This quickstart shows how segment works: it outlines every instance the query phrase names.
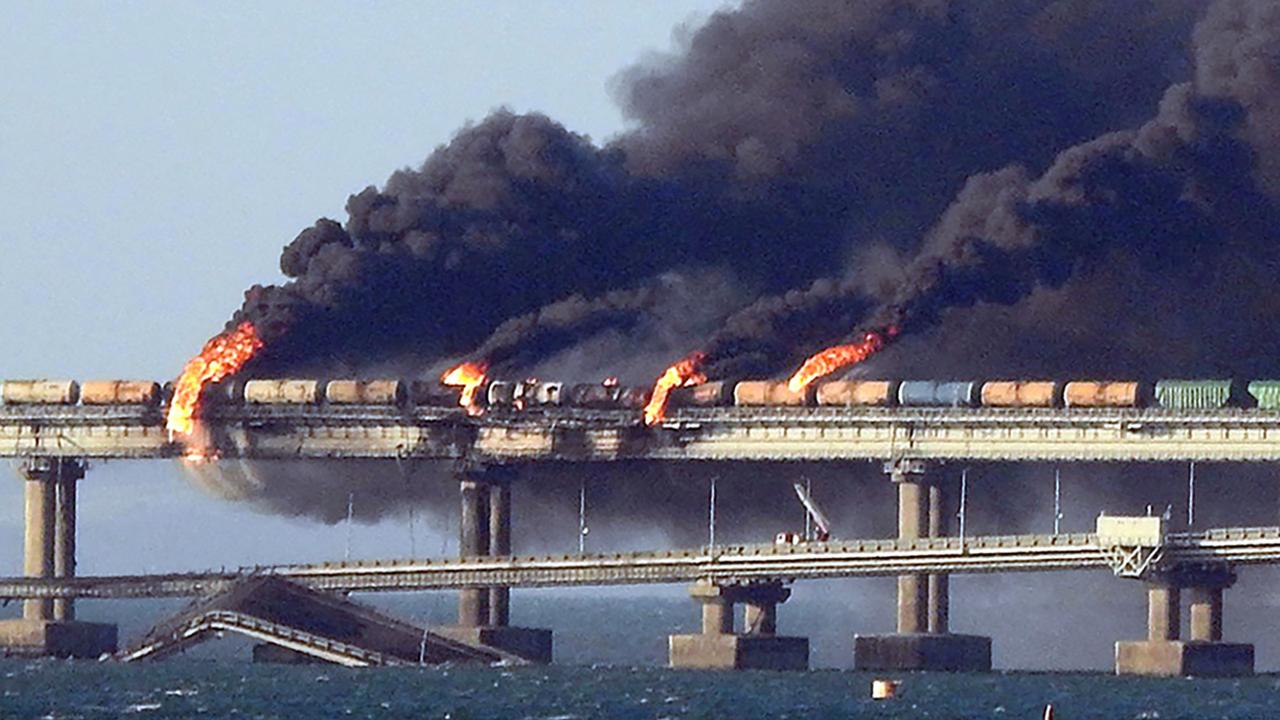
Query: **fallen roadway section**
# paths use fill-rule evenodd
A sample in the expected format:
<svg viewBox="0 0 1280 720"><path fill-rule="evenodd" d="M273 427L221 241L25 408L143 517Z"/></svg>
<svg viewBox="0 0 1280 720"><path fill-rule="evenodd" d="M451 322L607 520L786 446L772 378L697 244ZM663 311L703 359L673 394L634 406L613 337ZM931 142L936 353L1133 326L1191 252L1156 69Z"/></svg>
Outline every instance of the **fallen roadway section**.
<svg viewBox="0 0 1280 720"><path fill-rule="evenodd" d="M0 577L0 598L96 598L195 597L221 592L247 577L279 577L316 590L337 592L420 591L500 586L531 587L685 583L703 581L726 585L766 580L791 580L917 574L1031 572L1106 569L1125 577L1141 577L1151 571L1168 572L1180 566L1269 564L1280 562L1280 527L1218 529L1195 533L1172 533L1149 542L1117 543L1093 533L838 541L795 545L732 545L680 550L557 556L481 556L445 559L364 561L253 567L211 572L126 576L83 576L71 578Z"/></svg>

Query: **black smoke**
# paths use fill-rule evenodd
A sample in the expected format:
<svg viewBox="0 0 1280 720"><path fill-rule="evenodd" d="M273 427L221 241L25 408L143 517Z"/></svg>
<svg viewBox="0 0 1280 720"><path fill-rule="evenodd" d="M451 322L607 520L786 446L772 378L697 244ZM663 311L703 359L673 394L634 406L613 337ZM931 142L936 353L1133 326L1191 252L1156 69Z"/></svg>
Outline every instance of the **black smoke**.
<svg viewBox="0 0 1280 720"><path fill-rule="evenodd" d="M1268 331L1280 308L1271 289L1280 258L1277 246L1278 6L1263 0L1099 3L1082 0L993 2L751 2L679 31L677 53L653 57L620 73L612 87L630 122L625 133L599 146L545 117L500 111L462 130L421 165L350 197L346 222L322 219L283 250L284 285L252 288L236 317L257 323L269 341L250 373L359 372L394 366L425 374L458 357L487 357L503 372L592 381L616 367L641 383L690 350L706 349L713 378L786 373L809 353L875 324L895 322L906 332L866 370L893 376L1269 375L1279 372L1280 334ZM335 491L312 503L291 496L283 505L333 521L346 494ZM271 495L271 483L261 482L250 496ZM391 513L402 494L392 492L384 507Z"/></svg>
<svg viewBox="0 0 1280 720"><path fill-rule="evenodd" d="M260 374L336 368L358 371L396 358L406 369L492 349L515 370L605 329L626 329L649 311L665 273L731 277L737 294L757 298L851 283L866 247L887 246L909 257L966 178L1011 163L1045 167L1060 149L1141 121L1171 83L1189 77L1188 37L1204 2L893 2L751 2L679 31L674 55L653 57L619 74L612 88L630 123L626 132L601 146L545 117L500 111L463 129L415 170L396 171L382 188L367 188L349 198L345 223L322 218L282 252L283 285L251 288L233 322L249 318L265 333L270 345L249 371ZM744 315L725 345L734 372L776 371L800 351L856 323L861 302L801 303L801 322L752 333L759 312Z"/></svg>

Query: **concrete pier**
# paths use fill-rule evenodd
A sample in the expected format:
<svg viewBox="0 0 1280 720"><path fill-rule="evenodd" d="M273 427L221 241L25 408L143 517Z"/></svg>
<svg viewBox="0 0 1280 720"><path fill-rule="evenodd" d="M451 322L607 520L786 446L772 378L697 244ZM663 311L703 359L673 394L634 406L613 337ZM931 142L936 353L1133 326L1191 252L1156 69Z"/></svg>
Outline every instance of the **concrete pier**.
<svg viewBox="0 0 1280 720"><path fill-rule="evenodd" d="M490 528L489 511L490 492L486 482L472 475L464 475L460 482L461 516L459 526L459 555L464 556L481 556L489 554L490 546L489 532ZM488 588L467 588L459 591L459 603L458 626L463 627L478 627L488 625L490 616L489 605L490 596Z"/></svg>
<svg viewBox="0 0 1280 720"><path fill-rule="evenodd" d="M495 556L508 556L512 554L511 533L511 491L509 482L504 478L491 484L489 490L489 554ZM490 587L489 592L489 625L503 627L510 625L510 589L506 587Z"/></svg>
<svg viewBox="0 0 1280 720"><path fill-rule="evenodd" d="M949 630L949 578L944 574L934 575L906 575L898 577L896 634L886 635L857 635L854 639L854 665L859 670L987 671L991 669L991 639L981 636L952 634ZM929 478L926 464L916 461L886 462L885 470L898 488L898 538L904 540L946 536L950 531L951 508L948 487L937 478Z"/></svg>
<svg viewBox="0 0 1280 720"><path fill-rule="evenodd" d="M1217 566L1193 569L1171 577L1157 578L1148 584L1148 639L1144 641L1121 641L1116 643L1116 673L1122 675L1171 676L1236 676L1253 674L1255 648L1250 644L1222 642L1223 590L1233 584L1235 577L1229 566ZM1180 640L1182 589L1186 589L1190 607L1190 641Z"/></svg>
<svg viewBox="0 0 1280 720"><path fill-rule="evenodd" d="M459 591L458 622L456 626L439 628L440 634L471 644L492 647L536 663L549 663L552 659L552 633L548 629L510 627L510 590L506 587L464 588ZM461 472L459 478L461 513L459 547L462 556L510 555L512 551L511 531L512 521L511 484L514 474L511 469L499 467Z"/></svg>
<svg viewBox="0 0 1280 720"><path fill-rule="evenodd" d="M24 483L24 575L35 578L70 577L75 576L76 483L84 477L85 467L81 461L33 459L23 464L19 471ZM75 622L74 600L27 599L23 601L22 619L0 621L0 651L7 655L77 657L96 658L102 654L114 652L117 645L117 630L115 625Z"/></svg>
<svg viewBox="0 0 1280 720"><path fill-rule="evenodd" d="M726 586L700 580L690 587L690 595L701 607L701 633L669 636L669 665L674 668L792 670L808 670L808 638L777 636L777 605L790 597L790 590L778 582ZM744 604L744 632L735 632L735 608L736 604Z"/></svg>

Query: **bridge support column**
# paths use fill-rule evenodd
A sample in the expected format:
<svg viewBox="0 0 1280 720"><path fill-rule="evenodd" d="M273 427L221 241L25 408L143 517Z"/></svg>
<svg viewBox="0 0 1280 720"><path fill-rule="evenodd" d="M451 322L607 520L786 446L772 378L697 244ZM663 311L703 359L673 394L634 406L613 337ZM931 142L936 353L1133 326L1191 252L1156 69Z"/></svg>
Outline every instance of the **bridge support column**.
<svg viewBox="0 0 1280 720"><path fill-rule="evenodd" d="M1171 576L1161 577L1151 582L1148 588L1148 641L1121 641L1116 643L1116 673L1123 675L1173 676L1237 676L1253 674L1254 650L1251 644L1222 642L1222 591L1234 582L1234 574L1229 567L1220 565L1182 570ZM1187 641L1180 640L1180 597L1182 588L1188 589L1191 639Z"/></svg>
<svg viewBox="0 0 1280 720"><path fill-rule="evenodd" d="M804 670L808 668L808 638L777 636L777 606L789 597L791 591L779 582L769 582L746 585L720 585L707 581L699 581L690 587L690 596L701 605L701 633L669 636L669 664L674 668ZM744 633L736 633L734 607L738 604L745 604Z"/></svg>
<svg viewBox="0 0 1280 720"><path fill-rule="evenodd" d="M76 482L83 478L86 466L78 460L37 458L26 461L19 470L24 482L24 574L29 577L42 578L74 577L75 573ZM74 599L29 598L23 601L23 617L19 620L0 621L0 653L7 655L78 657L96 658L102 654L116 652L117 630L115 625L74 621Z"/></svg>
<svg viewBox="0 0 1280 720"><path fill-rule="evenodd" d="M490 484L489 505L489 554L493 556L508 556L512 554L511 537L511 491L509 482L500 481ZM506 587L490 587L489 592L489 625L504 627L510 625L510 589Z"/></svg>
<svg viewBox="0 0 1280 720"><path fill-rule="evenodd" d="M951 634L949 630L949 578L944 575L907 575L898 577L897 616L897 633L888 635L856 635L854 639L854 663L859 670L987 671L991 669L991 642L989 637ZM951 512L947 487L935 478L930 482L927 465L919 461L901 460L885 464L885 470L898 488L898 536L900 540L916 540L926 537L942 537L949 533Z"/></svg>
<svg viewBox="0 0 1280 720"><path fill-rule="evenodd" d="M490 546L489 531L489 489L483 482L469 475L463 478L460 483L461 508L459 544L459 554L464 557L488 555ZM462 627L477 627L489 624L489 590L485 588L467 588L459 591L459 607L458 624Z"/></svg>
<svg viewBox="0 0 1280 720"><path fill-rule="evenodd" d="M510 627L510 590L506 587L465 588L459 592L458 626L439 628L440 633L459 641L491 648L516 655L530 662L549 663L552 658L552 632L546 629ZM468 470L460 473L459 482L461 499L460 554L464 556L504 556L512 554L511 531L511 483L514 478L514 468L492 467L481 470Z"/></svg>

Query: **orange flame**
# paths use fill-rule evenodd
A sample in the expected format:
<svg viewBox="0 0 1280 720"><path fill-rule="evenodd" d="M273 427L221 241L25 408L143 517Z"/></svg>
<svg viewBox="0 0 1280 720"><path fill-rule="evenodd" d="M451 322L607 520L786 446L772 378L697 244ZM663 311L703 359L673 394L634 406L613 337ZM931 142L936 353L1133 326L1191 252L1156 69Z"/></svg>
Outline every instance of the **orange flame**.
<svg viewBox="0 0 1280 720"><path fill-rule="evenodd" d="M479 407L476 401L476 396L479 389L485 382L488 369L488 363L483 361L463 362L442 375L440 381L443 385L462 388L459 405L467 409L470 414L478 414Z"/></svg>
<svg viewBox="0 0 1280 720"><path fill-rule="evenodd" d="M863 361L885 347L898 331L895 326L890 326L878 331L868 331L859 342L831 347L808 358L799 370L789 379L788 386L791 392L799 393L816 380L843 368Z"/></svg>
<svg viewBox="0 0 1280 720"><path fill-rule="evenodd" d="M223 333L209 340L198 355L188 362L177 382L167 417L166 426L168 430L186 435L194 431L194 416L199 404L201 392L208 383L219 381L237 372L264 344L253 325L247 321L242 323L233 330Z"/></svg>
<svg viewBox="0 0 1280 720"><path fill-rule="evenodd" d="M674 388L695 386L707 382L707 377L698 370L707 355L700 351L695 351L668 368L656 381L651 398L644 409L644 420L647 425L652 426L662 421L665 417L669 394Z"/></svg>

